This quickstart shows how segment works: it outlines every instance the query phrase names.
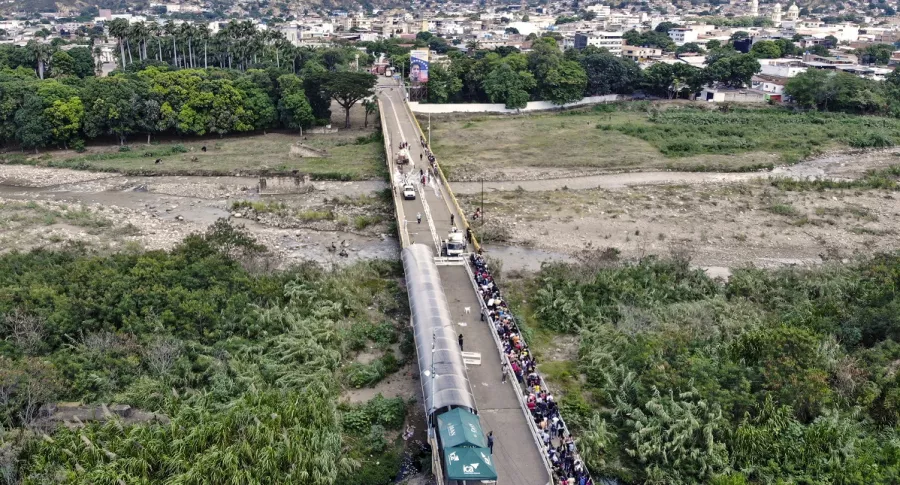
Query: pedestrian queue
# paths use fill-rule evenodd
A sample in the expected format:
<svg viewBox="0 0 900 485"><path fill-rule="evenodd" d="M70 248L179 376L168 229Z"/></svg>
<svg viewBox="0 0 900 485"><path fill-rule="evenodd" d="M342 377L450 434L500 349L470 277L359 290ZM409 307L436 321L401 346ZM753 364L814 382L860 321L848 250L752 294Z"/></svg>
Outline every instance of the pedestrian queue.
<svg viewBox="0 0 900 485"><path fill-rule="evenodd" d="M488 324L492 325L501 342L505 369L514 376L524 394L520 398L524 400L543 445L543 450L552 466L552 470L560 485L593 485L592 480L576 450L574 439L568 431L559 413L559 407L553 395L545 388L543 380L538 373L535 359L521 335L520 330L490 272L487 263L482 255L473 253L470 260L478 290L487 310Z"/></svg>

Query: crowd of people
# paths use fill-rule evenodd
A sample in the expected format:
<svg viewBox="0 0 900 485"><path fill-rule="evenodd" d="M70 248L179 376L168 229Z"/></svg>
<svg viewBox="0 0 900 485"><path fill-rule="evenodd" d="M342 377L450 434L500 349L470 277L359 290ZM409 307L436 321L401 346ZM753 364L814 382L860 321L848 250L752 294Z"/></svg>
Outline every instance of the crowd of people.
<svg viewBox="0 0 900 485"><path fill-rule="evenodd" d="M488 324L492 324L503 346L503 373L502 378L505 382L508 373L514 376L523 392L522 398L530 412L547 456L560 485L593 485L592 480L576 451L574 440L560 417L558 405L537 372L535 359L521 335L520 331L488 268L483 255L472 253L471 260L478 289L487 309Z"/></svg>

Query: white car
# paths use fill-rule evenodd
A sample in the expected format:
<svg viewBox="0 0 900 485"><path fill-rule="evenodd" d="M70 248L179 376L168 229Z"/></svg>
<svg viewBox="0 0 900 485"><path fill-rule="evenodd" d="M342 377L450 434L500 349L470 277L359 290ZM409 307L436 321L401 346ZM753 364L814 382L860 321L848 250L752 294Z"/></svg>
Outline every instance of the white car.
<svg viewBox="0 0 900 485"><path fill-rule="evenodd" d="M412 184L408 184L403 187L402 195L405 200L416 200L416 193L414 188Z"/></svg>

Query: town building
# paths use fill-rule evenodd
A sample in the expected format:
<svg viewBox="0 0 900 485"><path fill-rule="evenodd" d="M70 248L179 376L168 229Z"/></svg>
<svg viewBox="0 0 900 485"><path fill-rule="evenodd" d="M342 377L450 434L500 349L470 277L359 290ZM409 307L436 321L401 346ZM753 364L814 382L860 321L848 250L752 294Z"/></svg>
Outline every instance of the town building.
<svg viewBox="0 0 900 485"><path fill-rule="evenodd" d="M676 28L668 31L668 34L675 44L679 46L692 42L696 42L698 39L698 33L692 29L688 28Z"/></svg>
<svg viewBox="0 0 900 485"><path fill-rule="evenodd" d="M617 55L621 54L623 42L623 32L592 32L588 34L575 34L574 39L574 48L581 50L589 46L607 49L612 54Z"/></svg>

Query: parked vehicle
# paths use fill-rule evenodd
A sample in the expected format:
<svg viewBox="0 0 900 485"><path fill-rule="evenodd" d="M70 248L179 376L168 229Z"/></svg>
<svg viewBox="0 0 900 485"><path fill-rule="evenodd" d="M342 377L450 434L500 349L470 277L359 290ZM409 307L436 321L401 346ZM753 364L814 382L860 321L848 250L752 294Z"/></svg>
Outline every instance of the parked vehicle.
<svg viewBox="0 0 900 485"><path fill-rule="evenodd" d="M443 240L441 246L441 250L442 256L461 256L466 250L467 244L463 233L460 232L454 227L448 235L447 239Z"/></svg>

